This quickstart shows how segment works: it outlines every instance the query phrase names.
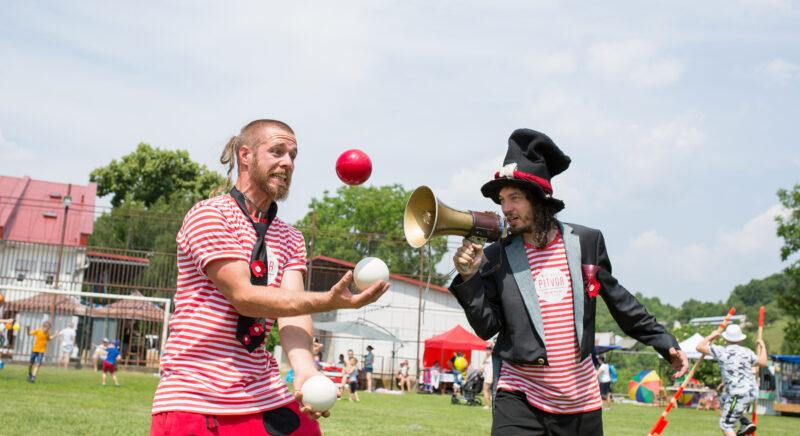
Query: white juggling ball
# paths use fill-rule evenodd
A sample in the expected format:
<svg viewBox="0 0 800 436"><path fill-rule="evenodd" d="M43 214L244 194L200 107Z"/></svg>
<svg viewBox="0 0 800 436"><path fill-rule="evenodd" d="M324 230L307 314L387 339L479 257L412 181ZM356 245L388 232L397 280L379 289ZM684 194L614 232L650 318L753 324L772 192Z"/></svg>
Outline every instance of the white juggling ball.
<svg viewBox="0 0 800 436"><path fill-rule="evenodd" d="M388 281L390 273L388 267L381 259L373 257L366 257L358 262L354 269L354 279L356 286L361 292L374 283L379 280Z"/></svg>
<svg viewBox="0 0 800 436"><path fill-rule="evenodd" d="M333 381L323 375L316 375L304 382L301 390L303 403L310 407L313 411L320 412L324 412L331 409L335 404L337 400L337 388Z"/></svg>

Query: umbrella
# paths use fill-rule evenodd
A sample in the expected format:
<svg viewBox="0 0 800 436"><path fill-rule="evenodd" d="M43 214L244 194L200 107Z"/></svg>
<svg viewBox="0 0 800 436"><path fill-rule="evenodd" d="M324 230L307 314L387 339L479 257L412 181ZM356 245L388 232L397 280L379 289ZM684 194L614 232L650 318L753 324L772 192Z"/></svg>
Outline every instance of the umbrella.
<svg viewBox="0 0 800 436"><path fill-rule="evenodd" d="M690 406L695 403L698 396L698 392L692 390L688 391L684 390L677 400L680 405L686 406ZM687 386L690 387L697 386L701 385L698 379L692 377L689 381ZM675 380L675 383L683 383L687 375L685 375Z"/></svg>
<svg viewBox="0 0 800 436"><path fill-rule="evenodd" d="M315 322L314 328L334 333L345 334L360 337L365 339L382 340L392 342L397 342L402 343L403 341L388 332L384 332L366 324L358 319L354 321L343 321L321 322Z"/></svg>
<svg viewBox="0 0 800 436"><path fill-rule="evenodd" d="M630 399L644 403L652 403L657 399L657 395L661 388L661 380L655 371L651 370L641 370L629 383L628 391Z"/></svg>

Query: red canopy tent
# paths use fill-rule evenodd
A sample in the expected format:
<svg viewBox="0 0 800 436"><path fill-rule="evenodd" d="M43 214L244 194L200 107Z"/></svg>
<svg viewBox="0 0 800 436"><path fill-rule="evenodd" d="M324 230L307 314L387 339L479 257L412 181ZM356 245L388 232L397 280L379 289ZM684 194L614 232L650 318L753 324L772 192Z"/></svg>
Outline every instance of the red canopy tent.
<svg viewBox="0 0 800 436"><path fill-rule="evenodd" d="M423 358L423 367L428 368L433 366L434 362L438 361L441 367L446 368L446 362L457 352L465 352L464 356L469 363L472 354L467 352L473 350L485 350L488 343L465 329L461 325L456 325L455 327L439 335L430 338L424 341L425 347Z"/></svg>

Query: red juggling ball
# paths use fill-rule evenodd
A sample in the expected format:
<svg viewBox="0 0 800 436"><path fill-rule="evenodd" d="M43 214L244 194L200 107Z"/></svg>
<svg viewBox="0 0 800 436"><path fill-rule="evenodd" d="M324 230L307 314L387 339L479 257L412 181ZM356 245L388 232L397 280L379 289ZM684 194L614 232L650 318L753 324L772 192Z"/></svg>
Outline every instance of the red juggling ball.
<svg viewBox="0 0 800 436"><path fill-rule="evenodd" d="M349 185L359 185L367 181L371 174L372 170L372 164L368 155L362 151L357 149L351 149L342 153L336 161L336 172L341 181Z"/></svg>

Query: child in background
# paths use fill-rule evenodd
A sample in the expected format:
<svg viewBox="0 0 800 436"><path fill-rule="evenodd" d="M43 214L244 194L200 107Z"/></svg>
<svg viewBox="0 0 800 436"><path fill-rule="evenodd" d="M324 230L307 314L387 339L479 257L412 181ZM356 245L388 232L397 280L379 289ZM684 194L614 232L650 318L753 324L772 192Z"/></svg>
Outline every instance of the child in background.
<svg viewBox="0 0 800 436"><path fill-rule="evenodd" d="M345 368L345 372L350 394L348 399L352 402L354 397L356 402L360 401L357 393L358 379L358 361L355 357L351 357L348 362L347 366Z"/></svg>
<svg viewBox="0 0 800 436"><path fill-rule="evenodd" d="M725 385L722 397L722 409L719 423L724 435L729 436L751 434L756 431L756 426L747 418L746 413L755 400L757 386L754 374L752 370L754 365L765 367L767 363L766 347L762 339L757 342L757 355L751 350L740 345L747 336L741 332L741 327L735 324L730 324L721 335L728 344L724 347L717 345L710 345L720 334L716 331L707 337L697 345L696 350L704 354L710 354L713 359L718 362L722 378ZM737 421L741 421L740 430L736 432Z"/></svg>
<svg viewBox="0 0 800 436"><path fill-rule="evenodd" d="M107 373L110 373L116 387L118 387L119 383L116 374L116 361L120 354L120 341L116 338L112 345L108 348L106 357L103 363L102 376L102 385L105 386L107 378Z"/></svg>
<svg viewBox="0 0 800 436"><path fill-rule="evenodd" d="M92 360L92 365L95 372L102 370L102 365L107 355L107 351L109 346L109 341L107 338L103 338L101 344L96 345L93 353Z"/></svg>
<svg viewBox="0 0 800 436"><path fill-rule="evenodd" d="M34 383L41 364L42 364L48 342L56 336L50 334L51 325L49 321L45 321L41 328L32 330L28 326L28 334L35 337L29 364L28 382Z"/></svg>

